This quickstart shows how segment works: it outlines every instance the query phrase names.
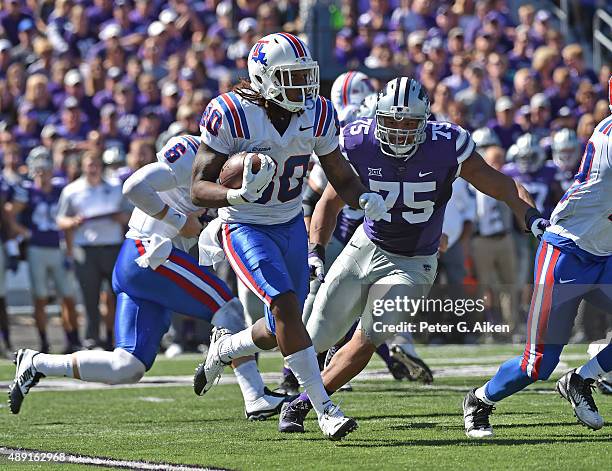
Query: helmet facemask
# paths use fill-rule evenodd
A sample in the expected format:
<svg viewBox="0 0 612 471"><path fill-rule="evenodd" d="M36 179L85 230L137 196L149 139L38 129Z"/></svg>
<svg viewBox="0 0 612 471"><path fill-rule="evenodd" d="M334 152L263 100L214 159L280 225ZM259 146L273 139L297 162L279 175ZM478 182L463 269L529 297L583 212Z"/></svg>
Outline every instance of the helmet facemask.
<svg viewBox="0 0 612 471"><path fill-rule="evenodd" d="M297 112L305 110L309 106L314 106L314 102L319 93L319 67L316 61L310 59L293 64L273 66L268 68L266 73L271 83L266 92L262 93L264 98L275 103L291 112Z"/></svg>
<svg viewBox="0 0 612 471"><path fill-rule="evenodd" d="M376 124L375 137L380 142L382 152L387 155L394 157L407 159L413 156L419 145L424 143L426 139L426 135L425 131L428 117L419 116L415 116L408 112L405 107L397 106L393 106L390 111L376 110Z"/></svg>

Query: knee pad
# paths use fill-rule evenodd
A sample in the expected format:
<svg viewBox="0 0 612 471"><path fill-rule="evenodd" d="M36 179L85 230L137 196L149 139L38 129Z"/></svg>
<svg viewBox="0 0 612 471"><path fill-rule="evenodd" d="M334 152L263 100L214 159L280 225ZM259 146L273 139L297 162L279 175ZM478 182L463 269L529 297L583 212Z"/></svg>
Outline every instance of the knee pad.
<svg viewBox="0 0 612 471"><path fill-rule="evenodd" d="M211 322L214 326L227 328L233 333L240 332L246 328L243 306L238 298L234 298L223 305L213 316Z"/></svg>
<svg viewBox="0 0 612 471"><path fill-rule="evenodd" d="M111 384L124 384L137 383L143 376L146 370L145 365L132 354L120 348L116 348L113 352L112 368L115 373L113 380Z"/></svg>

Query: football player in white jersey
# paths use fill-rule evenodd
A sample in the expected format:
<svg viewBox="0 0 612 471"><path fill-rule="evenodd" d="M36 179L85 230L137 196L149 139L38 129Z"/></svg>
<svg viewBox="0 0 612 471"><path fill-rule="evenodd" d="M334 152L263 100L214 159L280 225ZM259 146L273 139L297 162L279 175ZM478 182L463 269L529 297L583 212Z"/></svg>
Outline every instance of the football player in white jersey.
<svg viewBox="0 0 612 471"><path fill-rule="evenodd" d="M17 369L15 380L9 391L9 400L12 413L18 413L25 395L44 376L61 376L110 384L136 383L153 364L163 335L167 332L173 311L239 331L244 327L242 307L224 283L205 267L201 267L187 252L194 245L202 228L203 210L192 204L190 194L192 164L200 142L199 137L186 135L172 138L157 155L158 162L149 164L135 172L124 184L123 192L135 206L129 224L129 230L114 269L113 288L117 294L115 329L116 347L113 352L95 351L81 351L68 355L48 355L29 350L18 350L16 359ZM263 419L278 412L285 398L266 389L257 368L254 356L234 361L234 370L244 397L246 417L250 419Z"/></svg>
<svg viewBox="0 0 612 471"><path fill-rule="evenodd" d="M563 348L568 342L579 303L584 299L610 313L612 309L612 115L597 124L587 145L579 168L573 183L552 212L549 226L543 235L535 259L534 287L527 325L527 340L523 354L502 364L495 376L484 385L467 393L463 404L466 435L475 439L494 435L489 418L497 402L523 389L535 381L548 379L557 365ZM612 370L612 345L608 344L584 365L565 374L557 383L556 387L561 396L569 401L579 422L594 430L600 429L604 422L595 404L591 389L595 380ZM610 107L612 112L612 76L610 82Z"/></svg>
<svg viewBox="0 0 612 471"><path fill-rule="evenodd" d="M318 66L302 40L288 33L275 33L262 38L253 46L248 58L249 81L240 82L233 91L214 98L205 111L201 124L202 142L193 170L192 200L199 206L219 209L223 249L240 281L248 286L266 305L265 317L243 332L233 335L222 329L214 330L208 357L193 382L203 392L207 391L231 359L278 347L286 363L312 398L321 430L329 439L340 439L358 426L333 405L323 385L311 340L301 320L302 309L308 290L308 243L302 212L303 183L311 153L317 154L328 178L350 206L364 209L366 214L377 221L385 213L383 198L363 186L342 155L338 144L339 122L331 101L320 96ZM241 151L247 152L241 189L227 189L216 182L227 157ZM260 153L261 167L257 174L251 171L251 153ZM209 240L218 241L217 232Z"/></svg>

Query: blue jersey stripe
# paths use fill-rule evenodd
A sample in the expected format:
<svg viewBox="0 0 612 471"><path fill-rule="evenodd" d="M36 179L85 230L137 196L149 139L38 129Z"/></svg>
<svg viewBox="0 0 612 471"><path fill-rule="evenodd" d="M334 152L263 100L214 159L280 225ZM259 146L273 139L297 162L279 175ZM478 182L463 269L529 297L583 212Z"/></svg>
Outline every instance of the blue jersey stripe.
<svg viewBox="0 0 612 471"><path fill-rule="evenodd" d="M315 108L315 116L313 129L313 133L316 137L321 111L321 97L319 96L316 101Z"/></svg>
<svg viewBox="0 0 612 471"><path fill-rule="evenodd" d="M223 111L223 113L226 118L227 119L232 137L236 138L237 136L236 124L235 123L231 112L226 104L221 97L215 99Z"/></svg>
<svg viewBox="0 0 612 471"><path fill-rule="evenodd" d="M227 94L236 106L240 119L241 125L245 139L250 139L250 134L247 121L246 115L243 109L242 105L234 93L232 92Z"/></svg>
<svg viewBox="0 0 612 471"><path fill-rule="evenodd" d="M333 106L329 100L325 99L327 103L327 114L325 120L325 124L322 133L322 135L326 135L328 131L333 118L334 111Z"/></svg>
<svg viewBox="0 0 612 471"><path fill-rule="evenodd" d="M598 131L601 132L611 123L612 123L612 118L605 120L602 124Z"/></svg>
<svg viewBox="0 0 612 471"><path fill-rule="evenodd" d="M282 34L280 33L276 33L280 36L286 41L289 43L295 54L296 58L297 58L301 57L298 52L298 51L296 47L290 39L286 37Z"/></svg>

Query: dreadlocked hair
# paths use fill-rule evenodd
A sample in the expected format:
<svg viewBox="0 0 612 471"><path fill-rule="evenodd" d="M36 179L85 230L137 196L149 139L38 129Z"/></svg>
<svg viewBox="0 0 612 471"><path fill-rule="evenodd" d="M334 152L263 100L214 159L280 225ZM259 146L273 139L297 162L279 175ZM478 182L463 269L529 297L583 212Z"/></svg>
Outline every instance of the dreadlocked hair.
<svg viewBox="0 0 612 471"><path fill-rule="evenodd" d="M266 108L267 100L258 92L254 90L251 86L251 82L247 79L241 78L237 84L233 86L232 91L234 92L244 99L260 106Z"/></svg>

